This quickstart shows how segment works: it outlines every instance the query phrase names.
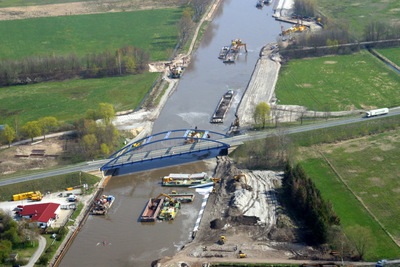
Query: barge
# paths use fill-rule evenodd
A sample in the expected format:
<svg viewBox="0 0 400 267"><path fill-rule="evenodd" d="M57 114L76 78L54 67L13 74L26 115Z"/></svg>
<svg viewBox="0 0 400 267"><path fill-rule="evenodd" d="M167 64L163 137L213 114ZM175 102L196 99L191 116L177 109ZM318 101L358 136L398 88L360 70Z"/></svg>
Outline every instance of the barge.
<svg viewBox="0 0 400 267"><path fill-rule="evenodd" d="M170 178L174 180L185 179L206 179L207 174L204 172L200 172L202 173L189 174L171 173L167 176L166 176L162 179Z"/></svg>
<svg viewBox="0 0 400 267"><path fill-rule="evenodd" d="M212 180L210 179L193 180L191 179L183 179L175 180L171 179L170 179L163 180L162 185L162 186L171 187L187 187L204 184L212 182Z"/></svg>
<svg viewBox="0 0 400 267"><path fill-rule="evenodd" d="M223 95L212 117L210 121L210 123L223 123L228 110L229 110L231 104L233 99L233 90L230 89L230 90Z"/></svg>
<svg viewBox="0 0 400 267"><path fill-rule="evenodd" d="M140 221L143 222L154 222L156 219L160 211L161 207L163 207L164 200L163 198L153 199L151 198L148 202L141 216L140 217Z"/></svg>
<svg viewBox="0 0 400 267"><path fill-rule="evenodd" d="M91 213L93 215L105 215L107 212L111 207L115 200L115 197L111 195L108 196L104 195L99 199L95 199L94 204L94 206Z"/></svg>
<svg viewBox="0 0 400 267"><path fill-rule="evenodd" d="M234 63L236 60L240 51L241 47L244 46L246 52L247 52L247 48L246 44L241 41L241 39L234 39L233 41L232 39L230 46L226 46L222 47L221 52L220 50L219 56L218 58L223 60L223 63Z"/></svg>
<svg viewBox="0 0 400 267"><path fill-rule="evenodd" d="M193 202L194 200L195 194L191 193L180 193L173 191L172 193L168 194L173 200L178 201L182 203L186 203Z"/></svg>

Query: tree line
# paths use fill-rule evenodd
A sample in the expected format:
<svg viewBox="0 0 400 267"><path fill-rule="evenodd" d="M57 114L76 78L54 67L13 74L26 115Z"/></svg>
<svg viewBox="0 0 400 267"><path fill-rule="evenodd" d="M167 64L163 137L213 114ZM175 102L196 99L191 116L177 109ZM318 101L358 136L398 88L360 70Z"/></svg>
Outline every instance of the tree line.
<svg viewBox="0 0 400 267"><path fill-rule="evenodd" d="M85 113L85 118L75 121L73 125L76 132L78 147L73 148L72 154L76 160L88 159L92 159L99 156L107 156L112 151L113 151L119 136L119 133L115 126L111 123L112 119L115 118L115 112L113 106L107 103L100 103L96 109L90 109ZM34 121L27 122L22 128L22 132L17 135L17 134L13 127L6 125L2 131L0 131L0 139L3 144L7 144L10 146L15 139L28 138L33 142L34 138L43 135L44 139L46 138L46 134L57 130L61 125L55 117L52 117L44 117Z"/></svg>
<svg viewBox="0 0 400 267"><path fill-rule="evenodd" d="M29 84L54 80L63 80L76 77L85 78L98 78L131 74L141 73L145 71L150 60L150 53L137 47L128 46L118 49L113 52L107 51L99 53L88 54L84 57L80 57L73 53L67 56L57 55L53 54L49 56L32 56L17 60L13 60L7 59L0 61L0 86L20 85Z"/></svg>
<svg viewBox="0 0 400 267"><path fill-rule="evenodd" d="M288 163L285 168L283 180L283 195L288 205L297 217L301 218L310 230L312 234L312 238L315 243L322 244L328 242L328 234L331 226L340 225L340 219L334 211L331 203L323 199L319 190L310 178L306 174L300 165L296 165L293 169Z"/></svg>

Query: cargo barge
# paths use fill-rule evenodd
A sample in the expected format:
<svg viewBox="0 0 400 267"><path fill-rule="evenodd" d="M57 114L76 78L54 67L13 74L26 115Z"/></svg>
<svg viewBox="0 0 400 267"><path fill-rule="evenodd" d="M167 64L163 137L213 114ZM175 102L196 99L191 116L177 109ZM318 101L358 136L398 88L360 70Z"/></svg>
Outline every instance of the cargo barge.
<svg viewBox="0 0 400 267"><path fill-rule="evenodd" d="M204 172L200 172L202 173L189 174L171 173L167 176L166 176L162 179L166 179L169 178L174 180L185 179L198 179L196 180L202 179L206 179L207 174Z"/></svg>
<svg viewBox="0 0 400 267"><path fill-rule="evenodd" d="M108 196L104 195L99 199L95 199L94 204L94 206L91 213L93 215L105 215L107 212L111 207L115 200L115 197L111 195Z"/></svg>
<svg viewBox="0 0 400 267"><path fill-rule="evenodd" d="M233 99L233 90L229 89L228 92L223 95L212 117L210 121L210 123L223 123L228 110L229 110L231 104Z"/></svg>
<svg viewBox="0 0 400 267"><path fill-rule="evenodd" d="M160 211L161 207L163 207L164 200L163 198L153 199L151 198L148 202L141 216L140 217L140 221L143 222L154 222L156 219Z"/></svg>
<svg viewBox="0 0 400 267"><path fill-rule="evenodd" d="M231 41L231 45L222 47L221 51L220 52L218 58L223 60L223 63L234 63L236 60L239 52L242 46L244 46L246 53L247 51L247 47L245 43L241 43L243 42L239 39L236 39Z"/></svg>
<svg viewBox="0 0 400 267"><path fill-rule="evenodd" d="M191 179L178 179L180 180L167 179L162 182L162 186L171 187L188 187L198 185L200 185L212 182L212 180L210 179L193 180Z"/></svg>
<svg viewBox="0 0 400 267"><path fill-rule="evenodd" d="M189 203L194 201L195 194L191 193L180 193L173 191L172 193L168 194L173 200L178 201L182 203Z"/></svg>

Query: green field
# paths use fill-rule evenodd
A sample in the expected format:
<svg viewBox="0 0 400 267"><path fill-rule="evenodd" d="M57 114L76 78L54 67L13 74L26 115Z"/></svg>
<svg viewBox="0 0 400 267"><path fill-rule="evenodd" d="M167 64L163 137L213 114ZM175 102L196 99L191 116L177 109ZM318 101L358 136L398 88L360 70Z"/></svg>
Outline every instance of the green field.
<svg viewBox="0 0 400 267"><path fill-rule="evenodd" d="M0 201L5 201L12 200L12 196L15 194L34 191L40 191L43 195L48 191L53 192L64 191L66 188L73 187L87 183L91 187L96 183L100 181L99 177L83 172L81 173L77 172L68 174L55 176L23 182L8 185L0 186Z"/></svg>
<svg viewBox="0 0 400 267"><path fill-rule="evenodd" d="M377 51L378 52L384 56L397 65L400 66L400 47L395 47L397 48L378 49L376 49Z"/></svg>
<svg viewBox="0 0 400 267"><path fill-rule="evenodd" d="M53 116L62 121L66 121L70 122L83 117L88 109L96 109L99 103L110 103L114 105L115 110L126 110L136 108L149 90L159 74L157 73L147 73L139 75L132 75L128 76L97 79L78 79L61 82L52 82L0 88L0 124L6 124L15 125L15 116L18 115L18 124L22 125L28 121L36 120L45 116Z"/></svg>
<svg viewBox="0 0 400 267"><path fill-rule="evenodd" d="M398 23L400 15L400 1L388 1L366 0L338 0L334 1L328 0L318 0L316 2L318 7L320 7L320 11L326 16L332 19L349 30L350 33L358 39L362 37L366 25L372 22L380 21L390 24Z"/></svg>
<svg viewBox="0 0 400 267"><path fill-rule="evenodd" d="M65 3L80 2L93 1L91 0L32 0L28 1L24 0L2 0L0 3L0 7L9 7L26 6L43 5L52 4Z"/></svg>
<svg viewBox="0 0 400 267"><path fill-rule="evenodd" d="M174 48L177 42L178 29L176 25L181 16L181 9L171 8L172 9L153 10L113 13L87 15L38 18L22 20L6 21L0 21L0 35L5 37L0 44L0 59L17 59L34 55L67 55L73 52L79 56L106 51L113 53L118 49L127 46L139 47L150 52L152 60L165 60L171 55L167 52Z"/></svg>
<svg viewBox="0 0 400 267"><path fill-rule="evenodd" d="M400 76L393 70L384 63L363 49L360 53L349 55L316 58L296 60L290 60L287 65L282 67L276 87L276 94L281 104L305 105L309 110L330 111L334 111L358 109L370 109L378 107L392 107L400 105L400 91L398 90L400 82Z"/></svg>
<svg viewBox="0 0 400 267"><path fill-rule="evenodd" d="M400 227L398 223L400 219L400 194L400 183L398 176L400 169L400 129L397 130L334 144L323 145L318 147L353 191L379 220L387 231L396 238L400 240ZM350 226L359 225L370 229L372 234L370 247L366 256L366 260L374 260L382 258L398 258L400 254L400 249L381 228L340 180L320 154L316 152L316 148L308 148L299 153L298 160L308 174L316 184L325 199L330 199L336 212L340 217L345 233Z"/></svg>

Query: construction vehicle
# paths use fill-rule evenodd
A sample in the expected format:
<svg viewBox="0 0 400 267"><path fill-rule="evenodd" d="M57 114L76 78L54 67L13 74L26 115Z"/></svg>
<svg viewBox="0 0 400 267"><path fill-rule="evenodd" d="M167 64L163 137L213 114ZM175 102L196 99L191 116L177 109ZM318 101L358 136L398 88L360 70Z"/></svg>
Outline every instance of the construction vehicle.
<svg viewBox="0 0 400 267"><path fill-rule="evenodd" d="M245 258L248 256L240 250L239 249L238 257L241 258Z"/></svg>
<svg viewBox="0 0 400 267"><path fill-rule="evenodd" d="M221 245L225 244L226 240L225 236L220 236L219 243Z"/></svg>
<svg viewBox="0 0 400 267"><path fill-rule="evenodd" d="M221 178L209 178L215 183L219 183L221 180Z"/></svg>
<svg viewBox="0 0 400 267"><path fill-rule="evenodd" d="M13 195L13 201L16 201L26 199L30 199L34 201L38 201L42 200L43 196L40 191L34 191L36 192L31 191L33 192L29 192L17 194Z"/></svg>
<svg viewBox="0 0 400 267"><path fill-rule="evenodd" d="M243 42L239 39L234 39L236 40L232 40L231 46L231 50L235 52L239 52L240 47L243 46L244 46L246 53L247 51L247 47L245 43L241 43Z"/></svg>
<svg viewBox="0 0 400 267"><path fill-rule="evenodd" d="M248 184L247 179L247 175L245 174L241 174L234 176L234 178L236 181L240 181L240 178L243 178L246 184Z"/></svg>
<svg viewBox="0 0 400 267"><path fill-rule="evenodd" d="M171 77L174 78L180 78L183 72L183 68L180 66L175 66L177 67L173 67L171 71Z"/></svg>

